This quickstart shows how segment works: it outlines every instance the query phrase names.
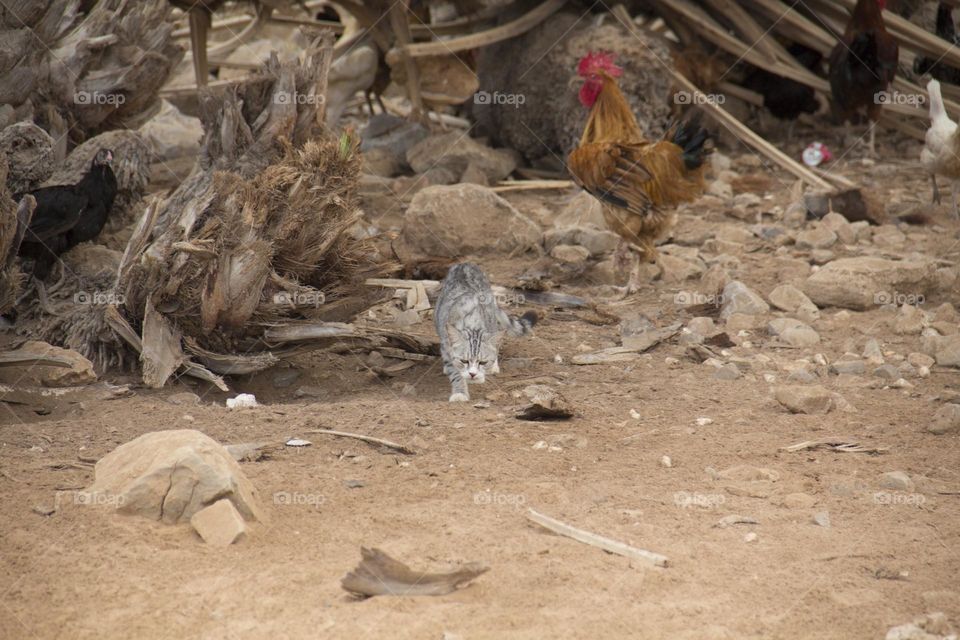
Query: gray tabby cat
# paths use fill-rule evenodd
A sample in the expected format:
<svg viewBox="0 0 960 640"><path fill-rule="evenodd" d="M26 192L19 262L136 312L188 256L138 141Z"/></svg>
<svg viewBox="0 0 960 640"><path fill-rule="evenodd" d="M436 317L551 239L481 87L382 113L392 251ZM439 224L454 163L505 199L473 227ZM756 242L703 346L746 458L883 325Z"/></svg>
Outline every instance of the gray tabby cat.
<svg viewBox="0 0 960 640"><path fill-rule="evenodd" d="M498 307L489 282L481 269L474 264L463 263L452 266L442 284L435 312L435 323L440 339L444 373L449 377L452 387L449 402L469 401L468 383L484 383L486 375L499 373L498 352L504 333L519 336L529 334L537 319L536 313L531 311L518 318L510 317Z"/></svg>

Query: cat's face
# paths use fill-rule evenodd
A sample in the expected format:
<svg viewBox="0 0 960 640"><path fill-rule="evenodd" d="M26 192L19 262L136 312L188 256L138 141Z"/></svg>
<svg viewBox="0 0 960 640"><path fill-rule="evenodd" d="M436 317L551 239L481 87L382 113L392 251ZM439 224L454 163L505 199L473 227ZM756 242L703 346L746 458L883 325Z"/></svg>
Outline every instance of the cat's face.
<svg viewBox="0 0 960 640"><path fill-rule="evenodd" d="M494 374L499 371L498 362L498 351L496 341L496 336L489 336L478 330L469 330L464 333L454 331L451 336L450 355L453 364L468 383L483 384L487 374Z"/></svg>

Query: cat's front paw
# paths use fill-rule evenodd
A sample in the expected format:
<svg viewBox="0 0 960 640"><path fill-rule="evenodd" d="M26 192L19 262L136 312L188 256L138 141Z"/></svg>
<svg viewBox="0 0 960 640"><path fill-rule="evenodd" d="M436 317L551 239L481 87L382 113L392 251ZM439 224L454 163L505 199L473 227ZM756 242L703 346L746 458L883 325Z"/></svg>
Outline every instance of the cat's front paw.
<svg viewBox="0 0 960 640"><path fill-rule="evenodd" d="M449 398L449 402L465 402L469 401L469 396L466 394L457 392L451 394Z"/></svg>

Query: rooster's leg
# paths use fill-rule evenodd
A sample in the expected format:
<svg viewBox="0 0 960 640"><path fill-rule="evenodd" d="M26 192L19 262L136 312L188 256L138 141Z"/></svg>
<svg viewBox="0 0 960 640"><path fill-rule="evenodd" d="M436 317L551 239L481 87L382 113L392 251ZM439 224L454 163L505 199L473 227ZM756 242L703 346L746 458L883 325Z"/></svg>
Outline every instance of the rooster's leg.
<svg viewBox="0 0 960 640"><path fill-rule="evenodd" d="M938 205L941 204L941 198L938 187L935 174L931 174L931 179L933 188L932 197L932 202Z"/></svg>
<svg viewBox="0 0 960 640"><path fill-rule="evenodd" d="M953 214L955 218L960 218L960 212L958 212L958 195L957 193L958 189L958 185L957 181L953 181L951 186L952 196Z"/></svg>
<svg viewBox="0 0 960 640"><path fill-rule="evenodd" d="M875 157L875 136L876 124L872 119L869 123L869 157Z"/></svg>

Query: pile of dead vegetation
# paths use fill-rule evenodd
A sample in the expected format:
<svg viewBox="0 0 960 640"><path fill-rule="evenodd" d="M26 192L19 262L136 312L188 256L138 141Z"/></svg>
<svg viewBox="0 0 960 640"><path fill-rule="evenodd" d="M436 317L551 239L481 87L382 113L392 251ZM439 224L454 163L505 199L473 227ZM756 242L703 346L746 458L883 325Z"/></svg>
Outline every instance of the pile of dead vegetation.
<svg viewBox="0 0 960 640"><path fill-rule="evenodd" d="M349 132L334 138L323 124L323 99L332 52L329 38L315 40L302 61L280 62L275 56L246 83L220 94L208 93L203 100L204 137L200 156L191 174L167 197L149 201L122 253L102 247L91 257L91 247L79 247L64 256L64 266L52 285L40 286L34 335L77 349L102 369L141 361L146 384L160 387L177 371L225 386L219 375L245 373L266 368L297 349L299 339L268 341L266 335L296 325L325 326L328 321L348 318L370 301L362 280L382 272L373 247L350 232L361 216L356 193L360 169L357 139Z"/></svg>

